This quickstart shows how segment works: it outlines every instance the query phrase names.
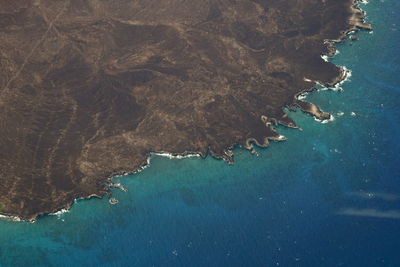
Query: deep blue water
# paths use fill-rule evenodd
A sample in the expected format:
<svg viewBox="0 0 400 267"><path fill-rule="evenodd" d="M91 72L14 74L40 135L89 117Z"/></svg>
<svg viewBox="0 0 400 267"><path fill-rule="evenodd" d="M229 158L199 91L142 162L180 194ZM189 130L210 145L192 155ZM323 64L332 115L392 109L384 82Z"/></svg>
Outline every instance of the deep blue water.
<svg viewBox="0 0 400 267"><path fill-rule="evenodd" d="M373 0L364 8L368 13L368 21L374 25L374 33L359 32L360 40L339 45L340 54L332 61L352 70L351 81L343 84L344 92L321 91L308 96L308 100L319 104L324 110L333 113L336 119L328 124L322 124L299 112L289 113L304 130L280 128L280 132L289 139L285 142L275 143L265 149L258 149L260 156L254 156L243 150L235 149L236 163L231 166L219 160L191 158L182 160L153 157L149 168L140 173L118 179L130 192L124 193L117 190L114 195L120 202L116 205L110 205L107 199L76 202L70 212L59 216L46 216L33 223L0 221L0 266L52 265L57 266L83 265L136 266L400 266L400 74L400 2L396 0Z"/></svg>

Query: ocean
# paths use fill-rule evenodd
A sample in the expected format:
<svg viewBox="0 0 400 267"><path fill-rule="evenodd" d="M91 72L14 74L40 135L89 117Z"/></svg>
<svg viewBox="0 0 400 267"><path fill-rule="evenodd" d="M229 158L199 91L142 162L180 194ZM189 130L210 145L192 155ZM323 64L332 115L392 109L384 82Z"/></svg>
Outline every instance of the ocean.
<svg viewBox="0 0 400 267"><path fill-rule="evenodd" d="M332 61L353 71L350 80L343 84L343 91L318 91L307 96L306 100L317 104L325 111L332 113L336 119L324 124L299 111L289 113L303 131L279 127L279 132L289 139L284 142L274 142L266 149L259 148L257 156L239 148L235 149L235 164L229 165L223 161L210 158L170 159L153 155L150 166L139 173L114 179L130 191L114 190L113 196L120 201L115 205L109 204L108 198L77 201L69 212L41 217L35 223L0 221L0 266L400 266L400 72L400 2L396 0L372 0L361 8L367 11L367 21L374 26L373 34L362 30L357 41L348 40L337 46L340 52Z"/></svg>

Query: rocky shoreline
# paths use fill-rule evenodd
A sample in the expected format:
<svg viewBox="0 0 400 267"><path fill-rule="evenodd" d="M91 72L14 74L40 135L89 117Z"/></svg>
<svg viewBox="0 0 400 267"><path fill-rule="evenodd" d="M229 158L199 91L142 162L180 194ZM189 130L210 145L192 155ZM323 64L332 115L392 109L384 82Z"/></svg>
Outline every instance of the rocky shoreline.
<svg viewBox="0 0 400 267"><path fill-rule="evenodd" d="M299 100L298 95L315 90L316 82L331 88L346 79L346 71L316 58L317 51L322 51L322 55L333 56L336 51L334 43L341 42L352 31L359 29L372 30L371 25L364 23L364 14L358 7L358 1L343 0L331 3L332 14L338 11L345 19L340 32L325 34L335 38L326 39L304 21L306 30L285 29L287 21L267 21L267 8L258 3L248 2L246 8L232 4L232 9L247 10L237 19L221 6L198 5L192 26L188 27L185 6L181 11L169 10L159 16L160 21L153 21L148 16L136 21L131 19L105 21L89 8L85 16L73 2L59 7L44 6L2 7L17 20L23 18L21 26L13 25L13 19L0 26L9 35L25 31L24 27L52 8L60 10L53 20L43 25L43 34L21 66L17 68L20 55L3 53L3 70L1 81L4 86L1 97L2 119L8 127L0 135L8 143L2 143L3 153L0 157L3 168L0 177L4 184L0 191L0 204L5 207L0 214L33 222L38 216L70 207L75 199L87 199L110 194L111 177L139 170L148 164L150 153L160 151L173 151L167 156L182 157L194 154L204 157L209 154L233 163L232 149L236 144L252 151L252 145L268 146L268 140L280 141L284 140L275 130L276 123L297 129L296 125L283 111L283 107L298 108L322 121L331 119L331 115L322 111L317 105ZM91 30L92 34L109 40L107 53L116 58L97 58L102 52L95 42L83 36L78 26L86 15L85 30ZM32 125L21 126L12 119L15 115L26 123L23 105L32 104ZM248 22L253 20L261 25L274 22L278 33L268 31L274 28L253 29ZM34 75L36 66L29 62L35 60L43 65L57 66L55 70L40 70ZM28 160L18 155L31 146L37 155ZM287 7L275 6L271 1L270 15L278 15ZM41 46L48 46L51 56L32 53ZM269 49L280 42L288 48L274 48L280 57L271 56ZM9 161L8 149L16 149L15 161ZM72 54L64 59L58 55L62 49ZM162 92L167 85L174 89L169 93ZM86 81L96 81L92 90ZM211 84L220 88L205 91ZM45 135L46 144L36 137ZM130 37L141 35L141 42ZM289 10L306 15L306 11ZM327 24L319 26L332 31ZM320 38L317 44L310 36ZM61 42L62 46L55 45L49 42ZM75 53L79 49L84 58ZM20 167L27 162L35 164ZM37 87L26 87L30 83ZM152 35L146 35L150 28ZM74 76L67 76L69 70ZM129 16L123 12L119 16Z"/></svg>

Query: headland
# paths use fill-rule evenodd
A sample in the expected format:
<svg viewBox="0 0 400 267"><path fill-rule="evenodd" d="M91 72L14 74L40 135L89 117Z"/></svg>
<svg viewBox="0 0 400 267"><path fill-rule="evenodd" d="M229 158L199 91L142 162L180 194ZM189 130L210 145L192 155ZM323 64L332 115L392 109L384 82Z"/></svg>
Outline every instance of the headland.
<svg viewBox="0 0 400 267"><path fill-rule="evenodd" d="M109 193L112 176L136 171L145 165L150 154L156 152L178 155L198 154L203 157L210 155L233 162L232 146L238 145L251 150L253 144L266 147L270 140L282 140L275 128L278 124L296 128L296 124L284 112L284 108L299 108L321 120L327 120L331 116L315 105L297 99L300 94L314 90L317 83L332 88L346 77L346 71L323 59L322 55L332 56L336 52L335 43L345 39L348 32L362 28L370 30L371 26L363 22L363 14L354 0L294 1L287 0L187 1L136 1L116 0L111 2L92 0L68 1L8 1L2 0L0 7L0 135L0 213L28 220L69 207L76 198L100 197Z"/></svg>

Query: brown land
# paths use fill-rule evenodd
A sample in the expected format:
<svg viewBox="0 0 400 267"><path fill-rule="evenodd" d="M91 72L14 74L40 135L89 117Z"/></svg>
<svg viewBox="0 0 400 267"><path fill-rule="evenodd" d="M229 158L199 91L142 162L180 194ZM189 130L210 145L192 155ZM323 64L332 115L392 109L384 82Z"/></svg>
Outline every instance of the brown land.
<svg viewBox="0 0 400 267"><path fill-rule="evenodd" d="M362 22L362 14L352 0L107 0L0 0L0 213L30 220L41 214L50 213L69 206L75 198L105 195L108 191L109 177L116 174L135 171L145 164L149 153L154 151L181 154L192 152L232 160L230 150L236 143L250 149L252 143L263 145L279 137L274 128L277 123L295 128L295 123L285 115L282 108L295 106L322 119L329 118L329 114L322 112L317 106L297 100L296 96L301 92L312 90L317 82L329 86L343 79L342 70L321 58L322 54L332 55L335 47L324 40L340 41L349 30L371 27Z"/></svg>

